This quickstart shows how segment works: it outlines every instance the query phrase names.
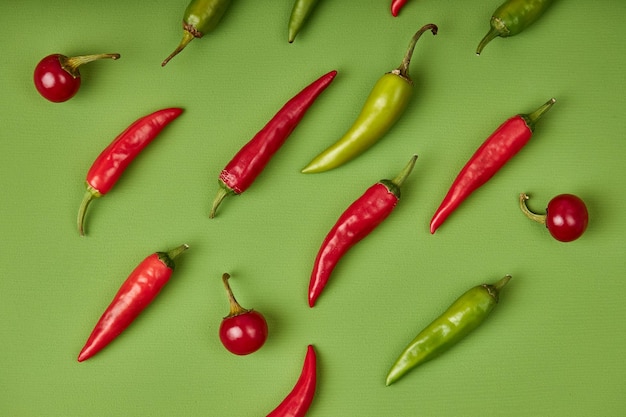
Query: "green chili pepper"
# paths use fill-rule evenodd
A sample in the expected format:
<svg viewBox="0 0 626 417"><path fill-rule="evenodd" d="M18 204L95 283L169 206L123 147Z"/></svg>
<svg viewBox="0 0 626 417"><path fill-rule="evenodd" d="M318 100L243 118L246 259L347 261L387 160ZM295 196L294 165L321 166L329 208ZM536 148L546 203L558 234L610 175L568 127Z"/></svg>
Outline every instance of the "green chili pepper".
<svg viewBox="0 0 626 417"><path fill-rule="evenodd" d="M491 28L479 44L476 53L479 56L485 45L498 36L503 37L507 37L517 35L538 19L547 9L554 0L508 0L496 9L491 18L490 23Z"/></svg>
<svg viewBox="0 0 626 417"><path fill-rule="evenodd" d="M179 53L195 38L200 38L205 34L215 29L221 20L226 10L230 4L232 0L191 0L184 13L183 20L183 27L184 31L182 40L175 50L160 64L164 66L175 56Z"/></svg>
<svg viewBox="0 0 626 417"><path fill-rule="evenodd" d="M415 367L440 355L453 346L481 324L488 316L498 302L499 292L511 279L511 275L506 275L493 285L485 284L474 287L469 290L460 297L440 316L419 333L415 338L403 351L390 369L386 378L386 385L389 386Z"/></svg>
<svg viewBox="0 0 626 417"><path fill-rule="evenodd" d="M408 74L410 62L416 43L422 34L429 30L436 36L438 28L433 24L427 24L417 31L411 40L403 60L398 68L384 75L378 80L367 99L359 115L354 123L344 136L312 160L301 172L306 173L316 173L326 171L337 167L351 160L362 153L373 145L391 128L404 112L410 100L413 90L413 83Z"/></svg>
<svg viewBox="0 0 626 417"><path fill-rule="evenodd" d="M318 2L318 0L296 0L293 6L290 18L288 25L288 40L291 44L311 14L315 6Z"/></svg>

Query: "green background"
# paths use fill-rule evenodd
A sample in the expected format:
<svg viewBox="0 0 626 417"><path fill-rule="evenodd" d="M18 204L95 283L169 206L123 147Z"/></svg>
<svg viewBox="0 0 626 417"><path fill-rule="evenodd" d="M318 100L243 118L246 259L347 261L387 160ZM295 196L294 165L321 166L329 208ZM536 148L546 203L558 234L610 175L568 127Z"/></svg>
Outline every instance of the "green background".
<svg viewBox="0 0 626 417"><path fill-rule="evenodd" d="M291 390L301 370L307 343L315 344L318 354L318 390L308 416L621 416L625 413L624 236L626 232L624 179L624 98L626 50L622 29L626 3L606 0L557 1L535 25L516 37L493 40L478 58L474 52L499 1L410 0L396 19L390 15L388 1L322 1L294 44L287 44L287 27L292 1L235 0L216 31L192 43L163 69L160 64L182 37L181 20L187 1L21 1L4 4L0 19L2 53L0 109L2 116L0 250L0 416L264 416ZM406 114L382 142L352 163L323 174L300 175L300 168L349 128L376 79L399 64L411 36L421 25L432 22L439 26L438 36L424 35L417 45L411 67L416 92ZM314 309L307 306L308 279L319 244L342 211L376 180L395 176L414 152L420 156L395 213L343 258ZM514 275L491 318L446 355L415 370L390 388L383 385L387 370L406 343L469 287L509 274ZM313 80L335 68L339 73L248 192L224 201L215 220L207 218L221 169L285 102ZM428 231L429 221L459 169L483 140L509 116L534 110L552 96L558 102L539 124L531 142L494 178L465 202L433 236ZM183 244L190 244L169 284L128 330L94 358L80 364L75 359L96 321L131 270L147 255ZM170 105L186 109L131 165L114 189L89 207L87 237L79 237L74 224L87 170L100 151L135 119ZM121 60L91 63L81 68L83 84L76 97L60 105L45 101L33 88L32 71L39 60L50 53L74 55L119 51ZM271 334L264 348L246 357L233 356L221 346L216 330L228 307L220 276L231 272L233 289L242 305L265 314ZM563 244L521 214L517 201L519 192L531 193L530 208L540 213L557 193L575 193L587 202L591 221L583 238Z"/></svg>

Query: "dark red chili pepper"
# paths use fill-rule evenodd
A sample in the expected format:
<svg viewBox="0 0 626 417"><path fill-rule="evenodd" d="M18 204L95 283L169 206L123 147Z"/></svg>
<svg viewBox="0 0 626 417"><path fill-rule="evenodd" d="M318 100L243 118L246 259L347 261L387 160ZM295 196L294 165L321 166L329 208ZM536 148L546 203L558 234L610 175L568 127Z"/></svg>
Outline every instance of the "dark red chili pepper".
<svg viewBox="0 0 626 417"><path fill-rule="evenodd" d="M175 267L174 259L180 254L188 249L188 245L184 244L167 252L157 252L144 259L131 273L120 288L112 301L99 320L78 357L79 362L85 361L97 353L110 343L130 325L136 318L155 298L170 278Z"/></svg>
<svg viewBox="0 0 626 417"><path fill-rule="evenodd" d="M391 5L391 12L394 17L398 16L399 13L402 7L406 4L407 0L392 0Z"/></svg>
<svg viewBox="0 0 626 417"><path fill-rule="evenodd" d="M285 398L274 410L267 415L267 417L301 417L305 416L311 404L315 394L317 378L317 362L316 353L312 345L308 345L304 363L300 376L291 392Z"/></svg>
<svg viewBox="0 0 626 417"><path fill-rule="evenodd" d="M101 152L92 165L88 172L86 179L87 190L80 207L77 220L79 233L84 236L84 221L87 208L93 199L100 197L110 191L127 167L134 159L161 131L167 125L175 119L182 113L183 109L179 108L166 108L143 117L137 120L113 140L111 144Z"/></svg>
<svg viewBox="0 0 626 417"><path fill-rule="evenodd" d="M465 165L455 179L450 189L432 218L430 225L430 232L434 234L436 230L455 209L473 192L488 181L495 174L516 154L523 148L533 135L536 123L544 113L550 109L556 100L553 98L530 114L520 114L508 119L493 132L490 137L486 139Z"/></svg>
<svg viewBox="0 0 626 417"><path fill-rule="evenodd" d="M286 103L264 127L245 145L239 151L221 172L219 179L220 190L214 200L209 217L213 218L220 203L229 195L238 195L245 191L262 171L272 157L284 143L288 137L298 124L308 109L319 95L328 87L338 72L333 70L318 79L306 87Z"/></svg>
<svg viewBox="0 0 626 417"><path fill-rule="evenodd" d="M400 198L401 192L401 186L411 172L418 156L414 155L402 172L394 180L381 180L366 190L364 194L351 204L341 215L324 240L316 258L310 280L308 298L310 307L313 307L317 299L326 285L331 274L341 257L353 246L369 234L386 218L391 214Z"/></svg>

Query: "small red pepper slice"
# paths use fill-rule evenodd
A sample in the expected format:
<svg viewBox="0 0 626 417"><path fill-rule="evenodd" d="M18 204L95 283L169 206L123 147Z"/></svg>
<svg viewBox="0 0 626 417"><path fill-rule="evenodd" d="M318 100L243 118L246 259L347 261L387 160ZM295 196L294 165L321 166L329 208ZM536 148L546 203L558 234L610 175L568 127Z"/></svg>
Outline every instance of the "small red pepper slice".
<svg viewBox="0 0 626 417"><path fill-rule="evenodd" d="M411 172L418 156L414 155L400 174L393 180L381 180L366 190L364 194L351 204L342 214L325 238L318 252L310 279L308 296L309 306L313 307L317 299L326 285L332 272L341 258L350 248L372 232L377 226L391 214L400 199L400 187Z"/></svg>
<svg viewBox="0 0 626 417"><path fill-rule="evenodd" d="M84 222L87 209L93 199L100 197L110 191L127 167L137 156L163 129L167 125L175 119L184 111L180 108L166 108L152 113L137 120L113 140L100 154L93 163L86 176L86 183L87 189L80 207L77 220L79 233L84 236Z"/></svg>
<svg viewBox="0 0 626 417"><path fill-rule="evenodd" d="M124 331L155 298L170 278L175 267L174 260L178 255L188 249L188 245L184 244L167 252L157 252L144 259L131 273L122 285L113 299L97 323L78 357L79 362L87 360L105 347Z"/></svg>
<svg viewBox="0 0 626 417"><path fill-rule="evenodd" d="M272 157L284 143L316 99L330 84L338 72L334 70L324 75L306 87L286 103L264 127L246 144L238 152L222 171L218 181L220 188L214 200L209 218L215 217L216 211L223 199L229 195L238 195L244 192L254 181L263 170Z"/></svg>
<svg viewBox="0 0 626 417"><path fill-rule="evenodd" d="M391 12L394 17L397 17L402 7L406 4L407 0L392 0L391 5Z"/></svg>
<svg viewBox="0 0 626 417"><path fill-rule="evenodd" d="M267 417L301 417L305 416L313 400L315 393L317 381L317 359L315 350L312 345L308 345L303 367L300 376L291 392L285 398L274 410L267 415Z"/></svg>
<svg viewBox="0 0 626 417"><path fill-rule="evenodd" d="M454 181L450 189L432 218L430 225L430 231L433 235L436 230L455 209L473 192L488 181L495 174L516 154L525 146L532 136L536 123L544 113L548 111L557 100L553 98L530 114L520 114L508 119L493 132L483 143L464 166Z"/></svg>

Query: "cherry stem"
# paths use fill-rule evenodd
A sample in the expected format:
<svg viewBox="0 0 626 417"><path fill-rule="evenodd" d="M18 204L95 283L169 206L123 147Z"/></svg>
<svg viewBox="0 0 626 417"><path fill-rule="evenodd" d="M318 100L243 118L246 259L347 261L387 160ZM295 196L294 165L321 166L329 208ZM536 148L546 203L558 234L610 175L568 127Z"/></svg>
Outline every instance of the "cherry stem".
<svg viewBox="0 0 626 417"><path fill-rule="evenodd" d="M227 317L231 317L249 312L250 310L243 308L237 301L232 291L228 281L230 277L230 274L224 272L222 279L224 285L227 292L230 306L230 310Z"/></svg>
<svg viewBox="0 0 626 417"><path fill-rule="evenodd" d="M417 42L423 33L429 30L435 35L436 35L438 31L438 27L434 24L426 24L416 32L410 41L409 46L401 63L399 67L392 72L410 81L409 72L409 67L412 56Z"/></svg>
<svg viewBox="0 0 626 417"><path fill-rule="evenodd" d="M82 65L96 60L105 59L109 59L116 60L120 58L120 54L116 53L106 53L104 54L100 54L86 55L71 57L64 57L61 60L61 64L64 69L72 74L76 76L78 67Z"/></svg>
<svg viewBox="0 0 626 417"><path fill-rule="evenodd" d="M534 221L545 225L546 221L546 215L542 215L531 212L527 206L526 202L530 197L525 193L521 193L519 197L520 208L525 215L530 219Z"/></svg>

